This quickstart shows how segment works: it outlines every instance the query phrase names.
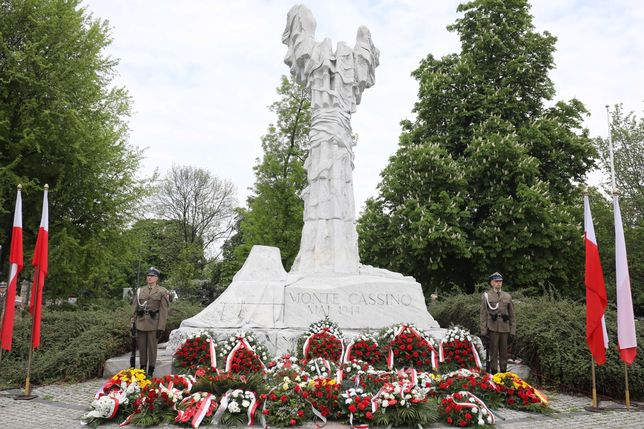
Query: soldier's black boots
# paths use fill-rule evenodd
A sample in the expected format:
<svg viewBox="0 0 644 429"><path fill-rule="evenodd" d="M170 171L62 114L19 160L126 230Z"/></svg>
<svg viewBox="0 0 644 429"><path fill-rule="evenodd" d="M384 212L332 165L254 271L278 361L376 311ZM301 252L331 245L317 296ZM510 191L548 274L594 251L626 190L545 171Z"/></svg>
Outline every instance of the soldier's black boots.
<svg viewBox="0 0 644 429"><path fill-rule="evenodd" d="M154 373L155 367L150 365L149 370L147 374L148 378L152 378Z"/></svg>

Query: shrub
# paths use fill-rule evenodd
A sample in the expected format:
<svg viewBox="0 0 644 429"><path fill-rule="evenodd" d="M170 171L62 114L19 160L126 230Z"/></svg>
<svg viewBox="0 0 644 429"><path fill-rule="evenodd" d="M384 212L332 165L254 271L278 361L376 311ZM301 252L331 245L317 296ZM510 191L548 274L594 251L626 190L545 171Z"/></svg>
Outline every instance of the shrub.
<svg viewBox="0 0 644 429"><path fill-rule="evenodd" d="M77 307L67 306L43 307L41 342L40 348L33 352L30 381L35 384L49 383L61 381L80 381L90 379L101 375L105 360L130 351L130 304L120 300L101 300ZM31 335L31 318L27 312L14 324L14 335L11 352L4 351L0 365L0 387L16 386L24 382ZM168 319L167 331L177 328L183 319L197 313L202 308L187 302L171 303Z"/></svg>
<svg viewBox="0 0 644 429"><path fill-rule="evenodd" d="M548 297L528 298L513 293L517 319L517 333L513 347L515 354L521 357L532 370L531 376L542 383L566 390L588 393L592 390L591 367L591 356L585 341L585 304L563 299L553 299ZM479 315L480 295L459 295L448 298L429 307L430 312L442 327L447 327L451 324L459 324L471 330L474 335L479 333ZM615 310L609 307L606 316L606 320L610 343L607 353L607 364L596 367L597 385L598 393L617 398L623 398L625 385L623 363L619 360L616 344L616 333ZM644 355L640 348L638 355L634 363L628 368L630 393L633 399L644 399ZM644 344L644 328L636 323L638 345Z"/></svg>

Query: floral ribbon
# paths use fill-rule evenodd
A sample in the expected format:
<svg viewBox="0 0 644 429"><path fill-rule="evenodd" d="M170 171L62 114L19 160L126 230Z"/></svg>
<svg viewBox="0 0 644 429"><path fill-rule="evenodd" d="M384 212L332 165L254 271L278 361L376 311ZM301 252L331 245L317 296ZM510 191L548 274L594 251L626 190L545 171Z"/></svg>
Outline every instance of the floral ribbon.
<svg viewBox="0 0 644 429"><path fill-rule="evenodd" d="M197 411L192 420L191 424L194 429L198 428L205 416L208 410L213 399L213 396L210 392L206 397L200 401L200 405Z"/></svg>
<svg viewBox="0 0 644 429"><path fill-rule="evenodd" d="M229 389L223 396L220 402L219 406L217 410L213 416L212 423L214 425L218 425L223 414L226 410L228 406L229 398L230 394L232 391L232 389Z"/></svg>
<svg viewBox="0 0 644 429"><path fill-rule="evenodd" d="M231 368L233 359L236 352L241 348L245 348L251 352L255 353L254 349L250 345L243 336L237 336L237 343L230 352L227 357L226 361L225 372L229 372ZM265 366L261 359L262 358L257 357L263 370L265 370Z"/></svg>
<svg viewBox="0 0 644 429"><path fill-rule="evenodd" d="M482 365L481 366L481 361L477 350L474 344L475 343L470 342L471 347L472 351L472 354L474 358L477 369L481 369Z"/></svg>
<svg viewBox="0 0 644 429"><path fill-rule="evenodd" d="M478 425L483 425L486 423L483 419L483 415L482 410L485 410L491 418L491 424L495 424L496 420L495 416L492 411L488 408L484 402L476 396L470 392L466 391L460 391L458 392L463 398L467 398L467 402L457 402L454 399L454 395L451 395L452 400L455 404L464 408L472 409L478 407L479 411L476 413L478 416Z"/></svg>
<svg viewBox="0 0 644 429"><path fill-rule="evenodd" d="M209 338L209 349L210 353L211 369L217 371L217 366L216 353L215 351L216 345L213 338Z"/></svg>

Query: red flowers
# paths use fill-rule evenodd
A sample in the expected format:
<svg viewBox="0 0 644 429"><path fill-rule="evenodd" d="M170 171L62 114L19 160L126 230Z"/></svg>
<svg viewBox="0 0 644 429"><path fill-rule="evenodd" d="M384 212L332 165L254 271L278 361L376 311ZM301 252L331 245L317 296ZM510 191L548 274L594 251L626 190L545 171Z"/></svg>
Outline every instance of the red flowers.
<svg viewBox="0 0 644 429"><path fill-rule="evenodd" d="M232 361L230 369L231 372L236 373L248 374L250 373L259 372L263 370L262 364L257 354L251 351L244 347L237 350L232 358Z"/></svg>
<svg viewBox="0 0 644 429"><path fill-rule="evenodd" d="M342 345L341 340L325 331L316 333L311 336L308 345L308 349L304 358L308 360L318 357L321 357L330 361L336 362L340 361L342 353Z"/></svg>
<svg viewBox="0 0 644 429"><path fill-rule="evenodd" d="M203 334L196 337L186 339L180 347L176 351L174 355L174 365L181 373L194 373L197 368L201 366L210 366L210 339L207 335Z"/></svg>

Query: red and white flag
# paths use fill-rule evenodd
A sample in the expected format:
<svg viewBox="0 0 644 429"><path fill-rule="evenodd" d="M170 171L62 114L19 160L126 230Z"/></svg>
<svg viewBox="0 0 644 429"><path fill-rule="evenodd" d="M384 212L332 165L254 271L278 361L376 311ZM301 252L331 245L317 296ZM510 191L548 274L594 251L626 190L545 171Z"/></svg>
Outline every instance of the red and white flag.
<svg viewBox="0 0 644 429"><path fill-rule="evenodd" d="M618 342L618 347L620 358L629 365L633 363L637 353L637 342L631 291L630 281L623 227L620 208L617 196L614 196L615 243L616 273L617 326Z"/></svg>
<svg viewBox="0 0 644 429"><path fill-rule="evenodd" d="M591 214L588 196L584 196L585 252L585 274L586 296L586 342L595 361L600 365L604 364L606 360L606 349L608 346L608 338L605 323L604 315L607 304L607 298L602 268L600 262L599 252Z"/></svg>
<svg viewBox="0 0 644 429"><path fill-rule="evenodd" d="M15 298L19 275L23 267L22 219L22 209L21 192L19 187L17 193L14 220L11 239L11 244L9 260L10 264L10 269L8 289L6 295L6 300L4 316L2 322L1 335L1 345L2 349L9 351L12 345L13 327L15 308Z"/></svg>
<svg viewBox="0 0 644 429"><path fill-rule="evenodd" d="M39 347L40 343L41 314L42 312L42 293L45 281L48 271L48 188L45 186L43 201L41 221L37 237L32 263L34 267L34 277L31 296L30 307L30 312L33 318L32 337L32 346L34 349Z"/></svg>

